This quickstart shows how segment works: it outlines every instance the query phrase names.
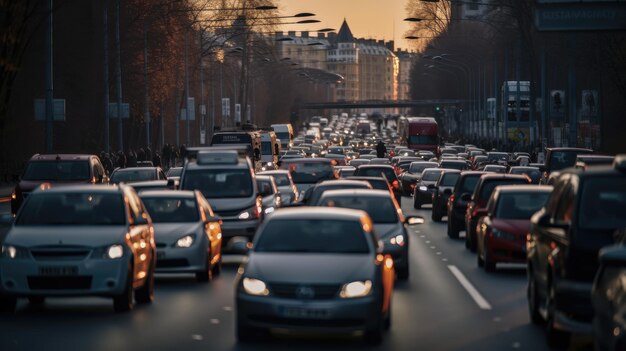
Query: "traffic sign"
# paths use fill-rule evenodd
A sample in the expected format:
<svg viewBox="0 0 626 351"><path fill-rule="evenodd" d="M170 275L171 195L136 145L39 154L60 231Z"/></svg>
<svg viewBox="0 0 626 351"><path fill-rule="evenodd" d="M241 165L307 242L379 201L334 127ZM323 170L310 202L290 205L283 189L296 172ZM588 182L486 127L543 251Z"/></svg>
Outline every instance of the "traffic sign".
<svg viewBox="0 0 626 351"><path fill-rule="evenodd" d="M230 99L228 98L222 98L222 115L223 117L230 116Z"/></svg>
<svg viewBox="0 0 626 351"><path fill-rule="evenodd" d="M578 31L611 30L626 30L626 3L594 1L577 2L567 1L554 1L544 0L539 1L535 9L535 26L540 31Z"/></svg>
<svg viewBox="0 0 626 351"><path fill-rule="evenodd" d="M53 99L53 121L65 121L65 99ZM35 99L34 103L35 121L45 121L45 99Z"/></svg>
<svg viewBox="0 0 626 351"><path fill-rule="evenodd" d="M181 111L180 119L182 120L186 120L187 118L187 111L189 111L189 120L195 120L195 101L194 97L188 97L187 109L183 108Z"/></svg>

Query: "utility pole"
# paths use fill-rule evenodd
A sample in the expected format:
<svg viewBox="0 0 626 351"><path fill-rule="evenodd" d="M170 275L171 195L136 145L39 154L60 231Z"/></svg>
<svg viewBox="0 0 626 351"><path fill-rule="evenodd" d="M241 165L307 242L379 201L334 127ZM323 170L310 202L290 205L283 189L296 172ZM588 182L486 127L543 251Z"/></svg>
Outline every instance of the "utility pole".
<svg viewBox="0 0 626 351"><path fill-rule="evenodd" d="M176 122L175 126L176 134L176 146L178 147L180 144L180 110L179 93L179 89L180 69L177 63L176 71L176 75L175 96L175 110Z"/></svg>
<svg viewBox="0 0 626 351"><path fill-rule="evenodd" d="M45 63L46 92L45 101L46 139L46 150L49 154L53 152L53 129L54 111L53 88L53 0L48 0L48 13L46 27L47 30L45 38L45 46L46 50Z"/></svg>
<svg viewBox="0 0 626 351"><path fill-rule="evenodd" d="M148 42L147 40L148 36L147 31L147 18L144 23L144 77L145 94L144 99L144 117L146 137L146 144L148 147L151 143L150 136L150 110L149 105L150 101L149 94L148 64L147 49Z"/></svg>
<svg viewBox="0 0 626 351"><path fill-rule="evenodd" d="M204 90L205 85L203 71L203 60L202 56L203 50L203 30L200 30L200 56L199 54L200 62L200 77L201 87L200 85L201 90L200 94L201 100L201 104L204 110L200 110L201 126L201 133L204 133L205 138L204 143L206 143L206 135L207 137L206 128L206 110Z"/></svg>
<svg viewBox="0 0 626 351"><path fill-rule="evenodd" d="M185 33L185 65L184 69L185 77L185 100L184 104L185 108L186 128L186 145L190 147L190 124L189 97L189 88L188 65L188 30Z"/></svg>
<svg viewBox="0 0 626 351"><path fill-rule="evenodd" d="M540 70L541 80L541 97L542 101L541 112L541 152L543 152L545 147L547 147L546 142L546 126L547 112L548 100L546 96L546 59L545 44L542 44L541 49L541 66Z"/></svg>
<svg viewBox="0 0 626 351"><path fill-rule="evenodd" d="M569 41L568 46L569 55L568 64L568 96L568 112L569 132L568 139L569 137L568 147L577 147L577 105L576 101L577 91L576 92L577 82L575 57L576 49L576 35L570 32L568 40Z"/></svg>
<svg viewBox="0 0 626 351"><path fill-rule="evenodd" d="M118 129L118 147L120 151L124 152L123 134L122 111L122 93L121 70L121 59L120 36L120 0L116 0L116 25L115 34L116 56L116 83L117 105Z"/></svg>
<svg viewBox="0 0 626 351"><path fill-rule="evenodd" d="M108 0L104 0L103 13L103 46L104 50L103 57L103 104L104 110L105 152L110 152L110 137L109 104L109 54L108 21Z"/></svg>

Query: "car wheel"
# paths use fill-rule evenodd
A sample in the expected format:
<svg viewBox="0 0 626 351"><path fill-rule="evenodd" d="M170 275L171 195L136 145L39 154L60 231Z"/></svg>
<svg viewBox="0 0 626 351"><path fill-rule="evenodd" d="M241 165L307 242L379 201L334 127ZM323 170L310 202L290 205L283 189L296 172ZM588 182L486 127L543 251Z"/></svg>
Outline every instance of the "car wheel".
<svg viewBox="0 0 626 351"><path fill-rule="evenodd" d="M436 206L435 204L431 205L433 206L432 213L431 217L434 222L441 222L442 220L442 215L436 210Z"/></svg>
<svg viewBox="0 0 626 351"><path fill-rule="evenodd" d="M207 252L207 256L205 262L205 266L203 270L201 271L196 272L196 280L201 283L208 283L212 278L211 261L211 257L210 252Z"/></svg>
<svg viewBox="0 0 626 351"><path fill-rule="evenodd" d="M366 343L375 345L379 345L382 342L384 329L384 322L382 316L380 316L378 321L375 326L374 329L368 330L365 333L365 339Z"/></svg>
<svg viewBox="0 0 626 351"><path fill-rule="evenodd" d="M535 280L533 273L530 268L528 271L528 279L527 296L529 312L530 319L533 324L539 324L543 322L543 319L540 313L539 309L540 303Z"/></svg>
<svg viewBox="0 0 626 351"><path fill-rule="evenodd" d="M10 314L14 313L15 310L17 305L17 298L12 296L0 296L0 313L6 314Z"/></svg>
<svg viewBox="0 0 626 351"><path fill-rule="evenodd" d="M420 201L418 196L416 196L418 195L414 196L414 208L417 209L421 209L421 201Z"/></svg>
<svg viewBox="0 0 626 351"><path fill-rule="evenodd" d="M113 301L114 312L126 312L131 310L133 306L133 275L132 262L128 268L127 278L124 290L120 295L114 296Z"/></svg>
<svg viewBox="0 0 626 351"><path fill-rule="evenodd" d="M448 221L447 230L447 234L449 238L454 239L458 239L459 237L459 231L457 231L454 227L454 226L453 222L449 219Z"/></svg>
<svg viewBox="0 0 626 351"><path fill-rule="evenodd" d="M470 248L470 234L469 230L466 229L465 242L465 248L469 250Z"/></svg>
<svg viewBox="0 0 626 351"><path fill-rule="evenodd" d="M484 263L485 263L482 256L482 251L479 245L477 252L477 266L481 268L484 267Z"/></svg>
<svg viewBox="0 0 626 351"><path fill-rule="evenodd" d="M555 304L554 300L555 296L555 291L552 282L550 282L549 287L547 301L547 309L548 313L546 333L546 337L548 346L552 348L561 348L565 349L569 344L570 338L570 334L561 330L555 329Z"/></svg>
<svg viewBox="0 0 626 351"><path fill-rule="evenodd" d="M390 300L390 303L388 311L383 323L383 327L385 331L387 331L391 328L392 320L392 304Z"/></svg>
<svg viewBox="0 0 626 351"><path fill-rule="evenodd" d="M149 271L148 276L144 283L142 287L141 287L135 291L135 301L139 304L148 304L153 302L154 298L154 267L152 266Z"/></svg>
<svg viewBox="0 0 626 351"><path fill-rule="evenodd" d="M405 267L401 268L396 271L398 280L400 280L404 281L409 279L410 273L409 269L409 265L407 264Z"/></svg>
<svg viewBox="0 0 626 351"><path fill-rule="evenodd" d="M483 247L484 261L484 268L486 272L495 272L496 270L496 262L495 262L489 257L489 253L486 247L487 246Z"/></svg>
<svg viewBox="0 0 626 351"><path fill-rule="evenodd" d="M244 343L252 342L256 341L264 336L263 331L257 328L250 327L242 325L239 323L237 323L236 328L236 337L239 342Z"/></svg>

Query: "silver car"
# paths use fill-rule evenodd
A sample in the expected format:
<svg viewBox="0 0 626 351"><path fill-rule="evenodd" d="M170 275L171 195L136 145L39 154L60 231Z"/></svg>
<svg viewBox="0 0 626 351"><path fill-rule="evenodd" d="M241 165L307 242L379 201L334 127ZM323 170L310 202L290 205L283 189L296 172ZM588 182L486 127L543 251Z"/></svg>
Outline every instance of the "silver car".
<svg viewBox="0 0 626 351"><path fill-rule="evenodd" d="M0 261L0 309L6 312L14 311L18 297L28 297L32 303L43 303L45 296L112 296L115 311L126 311L132 309L133 297L137 303L150 303L153 299L156 252L152 222L140 199L130 186L104 186L86 185L40 189L32 193L23 204L2 246Z"/></svg>
<svg viewBox="0 0 626 351"><path fill-rule="evenodd" d="M157 273L195 273L198 282L209 282L214 275L220 275L222 262L221 247L222 241L221 220L215 215L209 203L199 191L182 191L161 190L157 191L143 191L140 196L153 221L157 251Z"/></svg>
<svg viewBox="0 0 626 351"><path fill-rule="evenodd" d="M257 175L269 175L273 176L276 184L281 195L281 203L285 205L293 203L298 201L298 193L290 174L288 170L273 170L269 171L258 172Z"/></svg>
<svg viewBox="0 0 626 351"><path fill-rule="evenodd" d="M281 206L281 194L278 189L274 180L274 177L270 175L257 175L256 177L257 187L262 198L263 210L262 218L269 214L273 212Z"/></svg>
<svg viewBox="0 0 626 351"><path fill-rule="evenodd" d="M241 341L249 341L257 335L273 328L323 332L345 332L364 331L367 338L374 343L380 342L385 329L390 326L391 301L395 274L393 260L389 255L383 255L374 231L374 226L367 213L362 211L334 208L284 208L269 216L258 231L251 250L238 271L235 283L236 289L236 326L237 338Z"/></svg>

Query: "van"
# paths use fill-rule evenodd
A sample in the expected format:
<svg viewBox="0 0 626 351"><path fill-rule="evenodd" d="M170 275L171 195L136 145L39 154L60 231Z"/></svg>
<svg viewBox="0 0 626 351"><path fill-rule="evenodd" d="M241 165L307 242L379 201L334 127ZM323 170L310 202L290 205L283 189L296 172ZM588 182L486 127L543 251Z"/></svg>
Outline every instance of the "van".
<svg viewBox="0 0 626 351"><path fill-rule="evenodd" d="M280 154L280 147L277 141L276 135L274 131L262 131L261 134L261 161L262 165L270 164L275 165L278 161L278 157Z"/></svg>
<svg viewBox="0 0 626 351"><path fill-rule="evenodd" d="M280 139L281 149L287 149L293 146L293 128L291 124L272 124L271 127L276 134L276 138Z"/></svg>

